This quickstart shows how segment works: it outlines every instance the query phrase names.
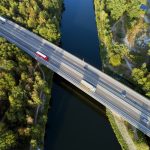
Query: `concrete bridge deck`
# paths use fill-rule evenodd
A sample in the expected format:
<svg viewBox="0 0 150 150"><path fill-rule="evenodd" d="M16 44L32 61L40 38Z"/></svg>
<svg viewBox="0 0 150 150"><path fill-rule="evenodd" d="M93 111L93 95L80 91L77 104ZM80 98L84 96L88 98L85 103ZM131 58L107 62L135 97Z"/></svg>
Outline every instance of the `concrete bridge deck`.
<svg viewBox="0 0 150 150"><path fill-rule="evenodd" d="M128 87L120 83L111 77L97 69L80 59L76 57L59 47L47 41L33 33L7 19L5 23L0 22L0 35L23 50L38 61L49 68L80 89L111 110L115 112L121 116L127 121L137 128L150 137L150 100L144 97L138 93L134 91ZM36 55L37 50L41 52L49 58L47 61ZM83 80L90 84L95 90L92 90L84 85L84 87L82 83ZM127 91L125 95L122 94L123 91Z"/></svg>

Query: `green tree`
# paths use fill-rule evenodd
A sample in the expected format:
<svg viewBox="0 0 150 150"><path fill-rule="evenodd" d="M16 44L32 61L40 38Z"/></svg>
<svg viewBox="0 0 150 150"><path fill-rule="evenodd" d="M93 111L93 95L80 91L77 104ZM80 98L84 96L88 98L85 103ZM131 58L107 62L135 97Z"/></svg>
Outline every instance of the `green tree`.
<svg viewBox="0 0 150 150"><path fill-rule="evenodd" d="M42 123L42 119L36 121L38 125L33 130L34 124L33 122L36 109L42 102L40 96L44 93L46 98L49 97L50 91L47 83L42 79L40 71L38 69L35 73L35 68L36 62L30 57L14 45L9 43L5 39L0 37L0 100L1 104L0 113L4 114L3 121L4 126L0 124L0 150L17 149L27 149L26 145L30 146L29 145L31 139L31 145L35 148L41 144L41 140L44 136L43 134L44 126L46 122L46 117ZM12 0L0 0L0 14L6 16L24 27L28 28L34 32L39 34L50 41L54 42L58 42L60 37L59 30L59 25L62 1L63 0L30 0L32 1L26 0L22 1ZM46 115L46 111L48 108L48 104L45 104L45 109L41 111L39 116ZM17 132L15 134L11 130ZM18 141L22 141L21 143Z"/></svg>
<svg viewBox="0 0 150 150"><path fill-rule="evenodd" d="M110 9L111 15L111 16L114 20L118 20L123 14L127 9L127 5L128 6L125 0L112 0L114 1L110 0L107 0L107 4L109 11Z"/></svg>
<svg viewBox="0 0 150 150"><path fill-rule="evenodd" d="M0 150L4 150L13 149L15 147L16 143L16 139L17 139L15 134L11 131L8 131L6 132L2 134L1 133L0 140Z"/></svg>
<svg viewBox="0 0 150 150"><path fill-rule="evenodd" d="M118 66L122 63L121 62L124 58L125 57L129 57L129 51L127 47L128 46L126 46L123 44L114 43L110 48L108 53L109 61L113 66Z"/></svg>
<svg viewBox="0 0 150 150"><path fill-rule="evenodd" d="M145 63L140 67L142 68L134 68L132 71L132 77L135 82L140 86L141 86L144 91L145 91L146 95L150 97L150 74L147 69L146 63Z"/></svg>
<svg viewBox="0 0 150 150"><path fill-rule="evenodd" d="M120 65L121 63L121 58L119 54L115 54L117 55L113 55L111 56L109 61L110 63L111 64L115 67Z"/></svg>

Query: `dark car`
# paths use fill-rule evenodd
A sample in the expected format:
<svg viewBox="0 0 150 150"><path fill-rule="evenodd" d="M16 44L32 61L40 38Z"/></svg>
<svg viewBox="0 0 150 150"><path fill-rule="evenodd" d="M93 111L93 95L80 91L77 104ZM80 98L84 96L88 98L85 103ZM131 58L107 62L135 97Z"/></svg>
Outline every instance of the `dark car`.
<svg viewBox="0 0 150 150"><path fill-rule="evenodd" d="M127 92L124 90L121 92L121 95L124 97L126 97Z"/></svg>

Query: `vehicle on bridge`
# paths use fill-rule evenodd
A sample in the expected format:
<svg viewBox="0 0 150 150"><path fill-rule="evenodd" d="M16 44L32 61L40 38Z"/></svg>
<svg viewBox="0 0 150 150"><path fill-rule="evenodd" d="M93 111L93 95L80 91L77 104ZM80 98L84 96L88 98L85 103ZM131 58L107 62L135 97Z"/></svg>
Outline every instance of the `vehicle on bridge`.
<svg viewBox="0 0 150 150"><path fill-rule="evenodd" d="M5 23L6 21L6 19L0 16L0 19L1 23Z"/></svg>
<svg viewBox="0 0 150 150"><path fill-rule="evenodd" d="M124 89L121 93L121 95L125 98L127 94L125 90Z"/></svg>
<svg viewBox="0 0 150 150"><path fill-rule="evenodd" d="M147 125L149 125L150 122L149 122L148 118L143 118L145 117L141 118L143 122Z"/></svg>
<svg viewBox="0 0 150 150"><path fill-rule="evenodd" d="M37 56L42 58L47 61L48 61L48 56L47 56L42 53L38 51L36 53Z"/></svg>
<svg viewBox="0 0 150 150"><path fill-rule="evenodd" d="M97 91L96 90L96 88L92 85L86 81L85 80L81 80L81 84L85 86L87 88L93 92Z"/></svg>

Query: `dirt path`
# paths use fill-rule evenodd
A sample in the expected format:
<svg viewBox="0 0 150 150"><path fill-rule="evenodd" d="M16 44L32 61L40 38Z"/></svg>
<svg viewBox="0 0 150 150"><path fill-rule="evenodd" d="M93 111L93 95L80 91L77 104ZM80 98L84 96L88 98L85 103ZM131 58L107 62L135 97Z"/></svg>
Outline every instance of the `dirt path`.
<svg viewBox="0 0 150 150"><path fill-rule="evenodd" d="M43 94L43 92L41 89L40 94L40 98L42 101L42 108L41 107L41 105L38 105L36 109L36 111L34 117L34 125L38 124L37 123L37 118L39 113L40 107L42 110L43 109L45 101L45 98ZM37 69L38 66L42 74L43 80L45 80L45 74L39 63L37 63L37 64L34 71ZM32 150L32 147L30 143L30 147L29 150Z"/></svg>
<svg viewBox="0 0 150 150"><path fill-rule="evenodd" d="M37 118L39 111L39 110L41 106L41 105L39 105L36 110L36 112L34 118L34 124L38 123L37 122ZM43 93L41 89L40 94L40 99L42 100L42 108L44 105L45 99ZM39 64L38 65L38 66L42 74L43 80L45 80L45 75L43 70Z"/></svg>
<svg viewBox="0 0 150 150"><path fill-rule="evenodd" d="M121 33L123 33L125 35L126 34L125 25L125 21L124 20L125 16L123 16L112 26L111 31L115 33L114 36L116 34L117 30L117 24L121 22L122 22ZM128 60L125 56L124 59L128 68L130 71L131 73L132 69L132 65L133 66ZM126 36L123 40L124 44L128 47L129 50L131 50L131 47L129 42ZM113 36L112 43L116 42L114 39L116 38L114 37Z"/></svg>
<svg viewBox="0 0 150 150"><path fill-rule="evenodd" d="M133 141L130 136L126 127L122 118L119 116L113 113L114 119L121 134L125 142L127 143L129 150L137 150L137 149L134 143L133 142Z"/></svg>

